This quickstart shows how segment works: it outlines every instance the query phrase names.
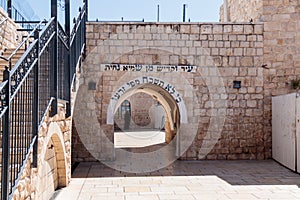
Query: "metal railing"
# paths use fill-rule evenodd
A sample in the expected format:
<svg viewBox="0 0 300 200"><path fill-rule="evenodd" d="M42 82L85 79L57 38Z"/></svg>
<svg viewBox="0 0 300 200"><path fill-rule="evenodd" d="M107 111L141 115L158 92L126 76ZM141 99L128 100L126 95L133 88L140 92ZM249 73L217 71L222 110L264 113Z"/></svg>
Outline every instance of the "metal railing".
<svg viewBox="0 0 300 200"><path fill-rule="evenodd" d="M81 62L80 62L83 57L83 59L85 58L86 38L86 33L85 26L87 19L87 5L85 2L82 9L80 7L79 11L80 13L77 19L74 18L73 22L74 24L73 29L71 33L70 40L70 54L72 55L70 61L71 66L71 70L70 74L71 74L70 80L70 84L75 81L76 75L76 67L78 67L80 71L81 69Z"/></svg>
<svg viewBox="0 0 300 200"><path fill-rule="evenodd" d="M0 23L0 26L5 23L8 19L8 17L4 18Z"/></svg>
<svg viewBox="0 0 300 200"><path fill-rule="evenodd" d="M16 54L22 49L22 50L26 50L32 41L33 40L31 40L34 35L35 31L39 30L41 27L41 25L47 23L46 20L45 20L38 22L38 23L31 31L26 37L26 38L22 40L22 41L17 47L11 54L10 56L6 57L0 55L0 59L2 59L8 62L9 66L10 71L12 67L12 61Z"/></svg>
<svg viewBox="0 0 300 200"><path fill-rule="evenodd" d="M24 22L29 20L31 20L27 18L22 14L21 13L16 7L12 5L11 10L12 11L9 11L8 7L7 4L8 6L7 0L0 0L0 7L1 7L6 11L9 13L10 12L11 12L11 18L15 21L20 21ZM25 28L25 24L20 23L22 24L20 25L24 28Z"/></svg>
<svg viewBox="0 0 300 200"><path fill-rule="evenodd" d="M57 99L60 98L70 102L71 80L78 64L82 57L85 45L85 30L86 14L84 5L75 24L71 38L66 34L55 18L51 19L39 33L38 29L33 30L34 39L26 51L17 63L10 71L7 66L4 72L4 79L0 86L0 126L2 142L1 189L1 199L11 199L20 179L26 163L31 153L33 158L32 166L37 168L38 132L46 114L51 109L50 116L57 114ZM71 114L70 105L67 109L67 116Z"/></svg>

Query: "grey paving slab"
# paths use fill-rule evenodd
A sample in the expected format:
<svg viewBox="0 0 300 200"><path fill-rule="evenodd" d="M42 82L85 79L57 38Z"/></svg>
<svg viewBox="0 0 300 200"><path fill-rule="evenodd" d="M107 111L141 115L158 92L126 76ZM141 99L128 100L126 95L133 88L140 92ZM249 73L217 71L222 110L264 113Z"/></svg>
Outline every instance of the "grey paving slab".
<svg viewBox="0 0 300 200"><path fill-rule="evenodd" d="M80 163L72 175L72 180L69 186L56 192L54 199L60 200L84 200L88 199L93 200L103 200L101 199L118 200L144 200L142 199L159 200L185 199L192 200L208 200L257 199L261 200L278 199L295 200L300 199L300 175L289 170L283 167L274 161L270 160L264 161L177 161L165 168L152 173L136 174L124 173L110 168L98 162Z"/></svg>

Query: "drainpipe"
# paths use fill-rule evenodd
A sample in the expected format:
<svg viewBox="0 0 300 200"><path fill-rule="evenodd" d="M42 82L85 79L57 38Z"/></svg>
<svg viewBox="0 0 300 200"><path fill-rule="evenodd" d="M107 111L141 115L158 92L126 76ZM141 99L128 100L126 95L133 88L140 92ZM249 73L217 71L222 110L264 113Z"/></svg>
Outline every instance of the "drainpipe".
<svg viewBox="0 0 300 200"><path fill-rule="evenodd" d="M228 14L228 1L226 0L224 0L223 6L224 12L224 22L228 22L228 17L229 19Z"/></svg>

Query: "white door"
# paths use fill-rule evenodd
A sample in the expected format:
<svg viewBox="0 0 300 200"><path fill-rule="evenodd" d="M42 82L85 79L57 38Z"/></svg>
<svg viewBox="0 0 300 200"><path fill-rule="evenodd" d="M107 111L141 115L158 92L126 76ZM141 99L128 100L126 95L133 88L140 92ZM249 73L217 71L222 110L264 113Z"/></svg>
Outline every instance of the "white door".
<svg viewBox="0 0 300 200"><path fill-rule="evenodd" d="M286 95L274 97L272 99L272 155L274 159L283 165L291 169L292 170L296 171L295 165L296 159L296 123L296 101L297 101L295 93Z"/></svg>
<svg viewBox="0 0 300 200"><path fill-rule="evenodd" d="M299 172L300 174L300 99L299 96L296 100L296 157L297 163L296 168L297 172Z"/></svg>

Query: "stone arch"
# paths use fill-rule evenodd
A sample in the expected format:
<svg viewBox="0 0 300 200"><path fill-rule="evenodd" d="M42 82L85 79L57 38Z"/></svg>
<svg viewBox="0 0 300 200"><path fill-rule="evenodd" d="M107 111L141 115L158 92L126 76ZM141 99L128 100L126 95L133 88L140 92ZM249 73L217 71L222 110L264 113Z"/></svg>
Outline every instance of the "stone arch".
<svg viewBox="0 0 300 200"><path fill-rule="evenodd" d="M63 187L67 186L68 182L67 181L67 166L66 151L64 143L64 139L62 131L59 125L55 122L51 122L48 127L47 135L44 139L44 144L41 151L40 163L41 161L42 163L41 167L45 161L46 154L48 149L53 149L56 157L57 173L58 183L58 187Z"/></svg>
<svg viewBox="0 0 300 200"><path fill-rule="evenodd" d="M180 126L182 124L188 124L188 116L186 106L183 97L180 92L176 90L175 86L172 85L162 78L155 77L151 76L141 76L134 79L124 84L113 93L112 94L107 111L107 125L114 125L114 115L117 109L121 104L125 100L129 97L137 93L141 92L147 94L151 96L159 102L160 102L164 109L164 113L166 117L166 125L165 130L166 134L165 139L168 144L172 141L179 132ZM179 144L180 142L179 137L176 137L176 141L177 151L179 151ZM121 91L121 95L117 94Z"/></svg>
<svg viewBox="0 0 300 200"><path fill-rule="evenodd" d="M113 94L108 106L107 113L107 124L113 125L114 121L114 114L116 110L126 98L127 98L138 92L142 92L154 97L162 104L169 119L170 120L171 130L174 130L174 126L177 121L176 118L177 111L179 112L180 122L186 124L188 120L187 119L187 110L183 99L181 95L172 85L161 79L156 77L147 77L143 76L145 77L140 77L128 82L133 83L131 82L138 83L134 87L130 86L126 83L116 90ZM156 80L157 84L153 83L144 83L145 78L153 80ZM166 89L168 87L172 88L172 93ZM122 93L122 95L119 95L120 90ZM164 83L165 87L160 83Z"/></svg>

